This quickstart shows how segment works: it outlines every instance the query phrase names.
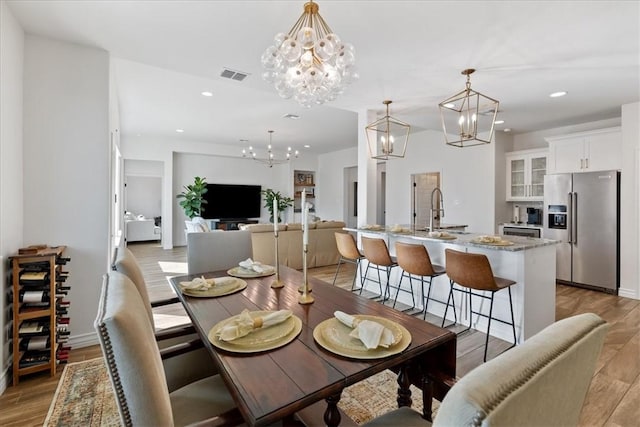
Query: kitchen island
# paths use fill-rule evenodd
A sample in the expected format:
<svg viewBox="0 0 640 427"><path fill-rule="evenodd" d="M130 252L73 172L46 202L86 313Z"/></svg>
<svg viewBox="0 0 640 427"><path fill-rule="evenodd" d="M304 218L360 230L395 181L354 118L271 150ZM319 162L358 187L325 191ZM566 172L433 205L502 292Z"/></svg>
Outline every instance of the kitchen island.
<svg viewBox="0 0 640 427"><path fill-rule="evenodd" d="M516 327L517 343L521 343L555 321L555 299L556 241L552 240L514 236L501 236L513 244L507 245L494 245L476 242L483 234L447 230L448 237L443 238L431 237L428 232L415 230L408 227L394 227L394 232L390 229L344 228L357 234L359 247L362 236L384 238L392 255L395 255L395 241L425 245L433 263L445 266L445 248L461 251L485 254L491 263L494 275L513 280L518 283L512 287L513 304ZM510 321L508 291L496 292L493 313L494 317ZM449 290L449 279L445 274L433 280L430 297L446 303ZM512 341L511 326L492 321L490 334L507 341ZM469 323L466 299L458 292L454 293L458 315L458 322ZM445 310L445 304L430 300L426 311L442 318ZM486 315L489 311L489 303L481 298L473 298L473 307ZM472 327L485 333L488 318L474 315ZM419 281L414 280L413 292L417 303L422 309L422 297ZM398 301L411 305L411 295L400 291ZM398 283L401 271L399 267L394 269L391 278L392 285ZM367 280L364 288L375 293L379 292L377 284ZM409 289L409 281L405 278L402 284L402 289ZM453 322L453 310L449 310L446 317ZM370 268L368 276L372 277L377 273Z"/></svg>

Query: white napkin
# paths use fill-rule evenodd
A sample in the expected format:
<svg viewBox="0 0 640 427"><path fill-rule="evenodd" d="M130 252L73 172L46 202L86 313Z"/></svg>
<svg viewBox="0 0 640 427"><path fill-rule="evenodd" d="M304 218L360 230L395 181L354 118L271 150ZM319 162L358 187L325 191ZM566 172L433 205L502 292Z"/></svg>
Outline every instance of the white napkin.
<svg viewBox="0 0 640 427"><path fill-rule="evenodd" d="M340 311L335 311L334 315L340 322L351 328L355 328L350 334L351 337L360 339L367 349L374 349L379 346L387 348L394 342L394 337L392 331L377 322L368 320L360 320L350 315Z"/></svg>
<svg viewBox="0 0 640 427"><path fill-rule="evenodd" d="M217 286L223 285L236 280L236 279L232 277L227 277L213 278L205 279L202 275L200 278L196 278L189 282L180 282L180 287L182 290L199 291L205 291Z"/></svg>
<svg viewBox="0 0 640 427"><path fill-rule="evenodd" d="M223 341L230 341L247 335L255 329L264 328L278 324L288 319L293 313L289 310L281 310L270 313L263 317L252 318L248 310L246 308L238 317L221 328L216 334L217 338Z"/></svg>
<svg viewBox="0 0 640 427"><path fill-rule="evenodd" d="M266 266L259 262L255 261L254 261L250 258L247 259L239 263L239 266L245 269L254 271L258 273L262 273L267 271L270 270L270 266Z"/></svg>

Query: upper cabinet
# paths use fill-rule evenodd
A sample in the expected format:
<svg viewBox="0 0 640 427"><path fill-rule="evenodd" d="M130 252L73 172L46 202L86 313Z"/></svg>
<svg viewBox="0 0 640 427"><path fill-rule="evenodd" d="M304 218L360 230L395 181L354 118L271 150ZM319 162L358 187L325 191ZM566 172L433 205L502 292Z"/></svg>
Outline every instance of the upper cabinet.
<svg viewBox="0 0 640 427"><path fill-rule="evenodd" d="M506 201L542 201L544 194L544 176L547 171L547 165L548 151L545 149L529 150L517 151L506 153L506 164L507 178Z"/></svg>
<svg viewBox="0 0 640 427"><path fill-rule="evenodd" d="M549 173L567 173L622 169L622 136L620 127L613 127L597 130L545 138L549 143Z"/></svg>

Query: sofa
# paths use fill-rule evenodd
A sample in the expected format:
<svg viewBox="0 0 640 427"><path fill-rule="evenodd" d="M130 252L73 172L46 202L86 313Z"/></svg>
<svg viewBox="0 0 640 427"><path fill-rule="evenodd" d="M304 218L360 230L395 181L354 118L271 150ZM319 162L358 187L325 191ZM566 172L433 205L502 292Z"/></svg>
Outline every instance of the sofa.
<svg viewBox="0 0 640 427"><path fill-rule="evenodd" d="M344 232L345 223L341 221L321 221L309 223L309 243L307 257L307 267L311 268L338 264L340 256L335 241L335 232ZM298 223L292 224L280 224L278 228L278 247L279 263L295 269L302 269L302 225ZM273 224L249 224L240 227L251 232L252 250L254 260L270 265L275 265L275 256L274 251L275 245Z"/></svg>
<svg viewBox="0 0 640 427"><path fill-rule="evenodd" d="M144 219L125 220L125 225L126 241L131 242L142 241L161 240L161 228L155 225L154 219Z"/></svg>

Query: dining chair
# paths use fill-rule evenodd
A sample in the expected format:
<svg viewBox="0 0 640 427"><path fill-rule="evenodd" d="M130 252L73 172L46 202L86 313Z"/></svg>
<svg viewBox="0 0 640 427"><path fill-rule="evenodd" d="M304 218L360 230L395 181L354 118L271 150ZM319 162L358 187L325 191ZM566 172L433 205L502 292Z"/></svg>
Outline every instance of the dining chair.
<svg viewBox="0 0 640 427"><path fill-rule="evenodd" d="M163 349L176 348L182 348L182 354L163 361L172 388L180 386L202 377L215 374L217 370L214 364L210 363L210 356L198 336L190 320L185 315L183 321L167 328L157 329L153 308L180 302L176 296L158 301L151 302L149 296L146 282L141 269L133 253L127 248L115 248L112 263L112 269L128 277L134 285L143 303L143 308L154 331L154 335L159 348Z"/></svg>
<svg viewBox="0 0 640 427"><path fill-rule="evenodd" d="M445 273L445 268L439 265L432 264L427 248L423 245L400 242L396 242L395 246L397 262L402 271L399 283L397 289L393 307L395 308L399 292L402 286L402 281L405 276L409 278L410 289L409 290L413 299L413 288L412 277L415 276L419 277L421 285L421 291L423 307L421 311L414 314L419 314L423 313L423 318L426 319L426 315L431 292L432 279ZM425 296L425 277L427 280L428 286L428 290ZM413 300L413 305L411 309L415 308L415 300Z"/></svg>
<svg viewBox="0 0 640 427"><path fill-rule="evenodd" d="M511 326L513 337L513 344L510 348L516 345L517 340L515 326L511 288L516 282L512 280L494 276L490 263L486 255L482 254L463 252L445 248L445 257L446 273L450 280L450 290L441 326L444 327L450 300L455 308L455 302L453 298L453 290L463 291L468 296L469 318L469 326L465 331L470 329L472 324L472 314L488 318L483 361L487 361L487 355L489 335L492 319ZM504 289L508 289L511 322L493 317L493 310L495 293ZM489 315L473 310L472 303L474 296L489 300ZM459 285L462 289L455 288L455 284ZM489 293L488 297L485 292Z"/></svg>
<svg viewBox="0 0 640 427"><path fill-rule="evenodd" d="M235 230L231 231L225 231L202 233L189 233L187 236L187 264L188 274L196 274L220 270L225 270L237 266L239 262L252 257L252 253L251 232L247 230Z"/></svg>
<svg viewBox="0 0 640 427"><path fill-rule="evenodd" d="M422 417L430 418L430 412L422 414L407 407L398 408L363 425L369 427L398 426L532 426L577 426L583 405L609 325L594 313L585 313L561 320L550 325L520 345L475 368L455 383L443 400L432 423Z"/></svg>
<svg viewBox="0 0 640 427"><path fill-rule="evenodd" d="M113 389L121 420L124 426L152 425L157 426L182 426L206 420L226 420L232 425L241 423L242 419L220 375L209 376L174 389L169 387L161 359L172 357L168 351L161 353L156 344L153 328L147 317L144 302L130 279L126 276L113 270L104 276L97 315L94 323Z"/></svg>
<svg viewBox="0 0 640 427"><path fill-rule="evenodd" d="M362 282L363 286L361 285L360 294L364 288L364 281L369 280L379 284L380 290L380 295L373 298L380 298L383 303L390 298L390 286L391 272L393 268L398 266L397 262L391 257L388 248L384 239L378 238L371 238L363 236L361 239L363 254L368 262ZM377 273L377 281L368 277L368 272L370 267L376 269ZM383 284L380 273L382 270L385 274L385 286L383 291Z"/></svg>
<svg viewBox="0 0 640 427"><path fill-rule="evenodd" d="M342 263L350 263L355 264L356 268L352 282L351 291L359 290L361 289L354 289L356 277L360 274L361 288L362 286L363 278L361 270L361 262L365 258L358 248L354 237L351 233L335 232L336 245L340 256L333 281L334 286Z"/></svg>

